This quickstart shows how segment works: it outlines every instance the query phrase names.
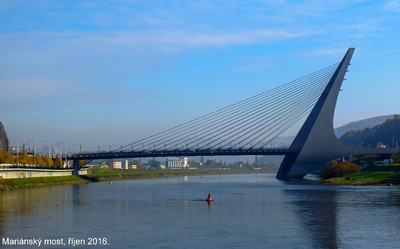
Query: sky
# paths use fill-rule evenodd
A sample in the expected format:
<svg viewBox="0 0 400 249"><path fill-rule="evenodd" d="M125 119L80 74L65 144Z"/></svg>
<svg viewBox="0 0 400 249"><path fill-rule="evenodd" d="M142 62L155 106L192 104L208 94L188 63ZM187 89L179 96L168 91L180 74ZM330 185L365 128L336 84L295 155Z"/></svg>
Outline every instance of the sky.
<svg viewBox="0 0 400 249"><path fill-rule="evenodd" d="M80 144L85 148L105 148L127 144L298 78L340 61L350 46L356 49L338 100L335 116L335 127L354 121L380 115L399 113L400 71L400 0L369 1L365 0L310 1L268 0L261 1L205 0L182 1L120 0L72 1L50 0L0 0L0 119L12 141L34 141L38 144L62 142L69 145Z"/></svg>

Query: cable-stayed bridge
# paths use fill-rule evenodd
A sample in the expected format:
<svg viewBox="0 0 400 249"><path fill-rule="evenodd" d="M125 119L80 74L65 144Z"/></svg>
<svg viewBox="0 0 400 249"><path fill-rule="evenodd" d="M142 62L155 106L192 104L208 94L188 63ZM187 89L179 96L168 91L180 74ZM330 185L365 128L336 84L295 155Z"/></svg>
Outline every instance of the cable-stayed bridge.
<svg viewBox="0 0 400 249"><path fill-rule="evenodd" d="M176 156L206 156L229 155L284 155L277 177L282 179L291 178L301 178L309 173L316 173L326 168L326 162L344 156L370 154L395 154L396 149L361 148L345 145L334 136L333 123L333 116L338 95L355 48L349 48L342 61L305 76L216 111L124 146L117 150L107 152L74 154L69 159L74 160L75 173L79 168L79 160L87 160L121 158L165 157ZM305 117L305 121L290 147L274 147L274 141L287 130Z"/></svg>

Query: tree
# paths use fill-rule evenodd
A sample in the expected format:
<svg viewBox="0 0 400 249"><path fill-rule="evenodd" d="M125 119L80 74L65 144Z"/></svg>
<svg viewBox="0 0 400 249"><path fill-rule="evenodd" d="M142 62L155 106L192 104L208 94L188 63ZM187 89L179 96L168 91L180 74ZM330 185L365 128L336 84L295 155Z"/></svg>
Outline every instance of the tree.
<svg viewBox="0 0 400 249"><path fill-rule="evenodd" d="M0 164L13 164L14 162L14 158L11 153L8 152L3 150L0 150Z"/></svg>
<svg viewBox="0 0 400 249"><path fill-rule="evenodd" d="M32 165L33 163L33 158L29 156L27 152L24 152L20 154L18 158L18 163L24 165Z"/></svg>
<svg viewBox="0 0 400 249"><path fill-rule="evenodd" d="M53 159L48 156L44 156L42 160L42 164L43 166L52 167L54 164Z"/></svg>
<svg viewBox="0 0 400 249"><path fill-rule="evenodd" d="M34 164L37 166L42 166L43 162L42 158L38 155L35 155L34 160Z"/></svg>
<svg viewBox="0 0 400 249"><path fill-rule="evenodd" d="M400 151L398 152L397 153L392 155L393 163L400 163Z"/></svg>
<svg viewBox="0 0 400 249"><path fill-rule="evenodd" d="M88 161L86 160L79 160L79 166L82 167L88 164Z"/></svg>
<svg viewBox="0 0 400 249"><path fill-rule="evenodd" d="M63 160L62 162L61 158L57 157L55 160L54 165L54 167L58 168L62 168L63 164Z"/></svg>
<svg viewBox="0 0 400 249"><path fill-rule="evenodd" d="M155 160L156 159L153 159L150 161L149 162L150 167L157 169L161 168L160 167L160 162Z"/></svg>
<svg viewBox="0 0 400 249"><path fill-rule="evenodd" d="M358 164L350 162L341 162L343 163L336 164L329 167L322 173L321 177L322 179L326 179L336 177L341 177L349 174L352 173L360 172L361 171L361 167Z"/></svg>
<svg viewBox="0 0 400 249"><path fill-rule="evenodd" d="M204 165L206 168L212 168L216 167L216 163L217 164L214 160L207 160Z"/></svg>

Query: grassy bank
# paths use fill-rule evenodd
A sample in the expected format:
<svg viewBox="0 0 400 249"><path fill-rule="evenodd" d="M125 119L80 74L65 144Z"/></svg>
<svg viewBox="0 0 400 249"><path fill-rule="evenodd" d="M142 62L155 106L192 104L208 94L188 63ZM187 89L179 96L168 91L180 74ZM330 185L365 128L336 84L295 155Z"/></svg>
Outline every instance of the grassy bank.
<svg viewBox="0 0 400 249"><path fill-rule="evenodd" d="M244 169L236 170L198 169L200 170L130 170L108 169L101 169L97 168L95 169L88 169L88 176L71 176L49 177L26 178L8 179L4 179L0 178L0 191L5 190L13 190L20 189L41 187L71 184L76 184L101 181L105 181L129 179L151 178L160 177L180 176L199 175L233 174L245 174L261 172L261 171L248 170Z"/></svg>
<svg viewBox="0 0 400 249"><path fill-rule="evenodd" d="M327 184L344 185L400 185L400 166L396 165L389 165L387 166L372 166L368 167L362 171L357 173L353 173L342 177L332 178L322 181Z"/></svg>
<svg viewBox="0 0 400 249"><path fill-rule="evenodd" d="M48 186L52 186L70 184L74 184L85 183L90 182L86 179L83 179L77 176L61 176L57 177L46 177L28 178L6 179L0 179L0 190L11 190L29 188L43 187Z"/></svg>
<svg viewBox="0 0 400 249"><path fill-rule="evenodd" d="M238 170L228 170L208 169L186 170L171 170L165 169L161 170L130 170L110 169L106 169L94 168L89 170L88 169L88 174L85 178L91 181L106 181L115 180L130 179L147 178L162 177L179 176L202 175L230 174L243 174L256 173L260 171L242 169Z"/></svg>

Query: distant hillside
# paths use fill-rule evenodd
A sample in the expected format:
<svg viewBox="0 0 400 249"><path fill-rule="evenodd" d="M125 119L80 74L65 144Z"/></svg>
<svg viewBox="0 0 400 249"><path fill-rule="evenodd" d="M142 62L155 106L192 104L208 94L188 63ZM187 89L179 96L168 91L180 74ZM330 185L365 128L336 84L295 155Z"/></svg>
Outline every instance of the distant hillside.
<svg viewBox="0 0 400 249"><path fill-rule="evenodd" d="M380 142L391 147L395 146L398 139L400 143L400 115L394 115L394 117L385 121L384 123L377 125L371 128L369 127L362 129L349 131L339 138L340 140L347 144L358 146L369 147L375 147L379 141Z"/></svg>
<svg viewBox="0 0 400 249"><path fill-rule="evenodd" d="M383 116L379 116L366 119L349 123L340 127L336 128L335 131L336 136L339 138L347 132L353 130L360 130L368 127L370 128L383 123L388 119L392 119L395 115L387 115Z"/></svg>
<svg viewBox="0 0 400 249"><path fill-rule="evenodd" d="M354 130L361 130L367 128L371 128L377 125L384 123L387 119L391 119L396 115L385 115L383 116L379 116L357 121L352 122L342 126L335 129L335 133L337 137L341 137L347 132ZM259 158L259 163L269 163L275 165L280 165L280 164L284 156L263 156ZM280 137L275 140L275 146L280 146L282 143L285 146L289 146L294 139L295 136L291 136L287 137ZM392 146L393 142L393 138L390 138L390 143L384 143ZM353 141L348 141L347 138L343 138L348 142L345 143L353 143ZM400 136L396 138L400 139ZM374 146L377 144L375 142ZM369 142L366 146L368 146Z"/></svg>

